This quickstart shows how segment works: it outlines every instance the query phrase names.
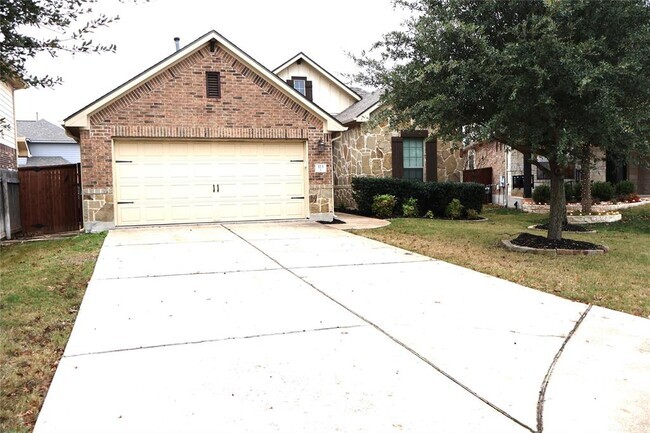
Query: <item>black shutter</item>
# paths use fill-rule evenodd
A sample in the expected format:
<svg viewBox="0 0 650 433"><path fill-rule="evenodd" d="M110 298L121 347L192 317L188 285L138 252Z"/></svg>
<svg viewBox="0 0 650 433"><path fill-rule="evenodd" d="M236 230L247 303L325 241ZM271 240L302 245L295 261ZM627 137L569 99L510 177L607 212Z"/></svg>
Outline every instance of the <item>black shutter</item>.
<svg viewBox="0 0 650 433"><path fill-rule="evenodd" d="M426 181L437 181L437 140L435 137L425 143L425 154L426 160L425 164L426 176Z"/></svg>
<svg viewBox="0 0 650 433"><path fill-rule="evenodd" d="M403 178L403 139L400 137L394 137L391 139L392 161L392 178Z"/></svg>
<svg viewBox="0 0 650 433"><path fill-rule="evenodd" d="M286 81L288 85L292 88L294 88L294 84L293 79L287 79Z"/></svg>
<svg viewBox="0 0 650 433"><path fill-rule="evenodd" d="M313 81L306 81L305 84L306 95L305 95L308 100L313 101L313 92L312 87L313 89L312 82Z"/></svg>
<svg viewBox="0 0 650 433"><path fill-rule="evenodd" d="M206 71L206 94L207 98L220 98L221 94L220 79L220 73L213 71Z"/></svg>

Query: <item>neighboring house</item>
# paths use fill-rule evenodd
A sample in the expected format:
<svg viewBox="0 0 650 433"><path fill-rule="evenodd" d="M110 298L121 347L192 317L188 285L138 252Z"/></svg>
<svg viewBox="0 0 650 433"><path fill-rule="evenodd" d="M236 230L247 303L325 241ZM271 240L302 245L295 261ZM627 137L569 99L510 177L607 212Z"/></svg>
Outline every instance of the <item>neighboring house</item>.
<svg viewBox="0 0 650 433"><path fill-rule="evenodd" d="M27 87L21 80L16 79L9 82L0 82L0 169L16 170L17 166L17 151L15 114L14 91Z"/></svg>
<svg viewBox="0 0 650 433"><path fill-rule="evenodd" d="M637 194L644 195L650 195L650 159L646 159L646 166L616 162L606 157L606 180L615 183L625 180L628 180L635 184Z"/></svg>
<svg viewBox="0 0 650 433"><path fill-rule="evenodd" d="M39 166L48 165L75 164L80 162L80 148L78 143L66 134L64 129L43 119L31 121L29 120L16 120L17 126L18 140L21 151L19 155L18 162L18 166ZM25 153L21 152L24 147Z"/></svg>
<svg viewBox="0 0 650 433"><path fill-rule="evenodd" d="M217 32L211 31L65 119L64 128L80 142L81 154L84 225L87 230L99 230L113 226L243 220L294 219L303 218L332 221L334 208L333 194L331 134L346 130L332 115L308 99Z"/></svg>
<svg viewBox="0 0 650 433"><path fill-rule="evenodd" d="M504 206L521 206L524 195L524 156L521 152L511 149L507 146L497 141L473 143L462 148L465 162L464 173L465 178L470 170L491 169L491 181L485 183L491 187L492 197L492 203ZM602 152L597 151L594 155L594 165L591 169L591 181L597 182L606 180L605 158ZM550 179L548 175L533 164L530 168L531 182L532 187L540 185L550 185ZM571 164L565 172L565 182L579 182L581 178L581 168L579 164ZM538 160L542 165L547 164L547 159L538 156Z"/></svg>
<svg viewBox="0 0 650 433"><path fill-rule="evenodd" d="M17 167L17 150L14 90L24 89L26 85L21 79L15 79L5 82L0 80L0 239L6 238L10 239L13 233L20 231L20 214L19 189Z"/></svg>

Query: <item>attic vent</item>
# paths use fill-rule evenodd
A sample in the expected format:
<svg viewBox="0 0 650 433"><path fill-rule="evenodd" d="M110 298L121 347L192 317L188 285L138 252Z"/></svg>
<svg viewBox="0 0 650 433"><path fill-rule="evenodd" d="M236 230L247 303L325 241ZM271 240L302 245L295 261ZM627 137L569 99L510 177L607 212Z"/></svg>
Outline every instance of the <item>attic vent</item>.
<svg viewBox="0 0 650 433"><path fill-rule="evenodd" d="M220 73L213 71L206 71L206 92L207 98L220 98L221 94L220 79Z"/></svg>

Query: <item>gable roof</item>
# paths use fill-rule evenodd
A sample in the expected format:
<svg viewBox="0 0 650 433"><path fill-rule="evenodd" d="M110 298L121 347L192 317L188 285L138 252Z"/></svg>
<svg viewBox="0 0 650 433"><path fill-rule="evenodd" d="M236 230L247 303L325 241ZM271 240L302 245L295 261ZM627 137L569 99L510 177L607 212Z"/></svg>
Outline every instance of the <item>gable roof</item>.
<svg viewBox="0 0 650 433"><path fill-rule="evenodd" d="M344 125L353 122L367 122L371 113L381 106L380 98L383 93L382 88L366 95L362 100L352 105L342 112L335 118Z"/></svg>
<svg viewBox="0 0 650 433"><path fill-rule="evenodd" d="M76 144L75 140L66 135L65 130L59 126L55 125L44 119L38 120L17 120L16 123L18 136L23 137L30 143L65 143Z"/></svg>
<svg viewBox="0 0 650 433"><path fill-rule="evenodd" d="M102 109L136 87L201 49L206 45L214 41L222 48L270 83L299 105L323 120L328 131L343 131L347 129L328 113L317 105L305 98L277 76L223 36L214 30L212 30L167 57L91 103L64 119L64 127L89 128L89 116Z"/></svg>
<svg viewBox="0 0 650 433"><path fill-rule="evenodd" d="M304 61L326 77L339 88L356 100L359 101L363 98L355 90L349 87L342 82L302 52L300 52L288 60L278 67L273 70L273 73L277 75L289 66L299 61Z"/></svg>

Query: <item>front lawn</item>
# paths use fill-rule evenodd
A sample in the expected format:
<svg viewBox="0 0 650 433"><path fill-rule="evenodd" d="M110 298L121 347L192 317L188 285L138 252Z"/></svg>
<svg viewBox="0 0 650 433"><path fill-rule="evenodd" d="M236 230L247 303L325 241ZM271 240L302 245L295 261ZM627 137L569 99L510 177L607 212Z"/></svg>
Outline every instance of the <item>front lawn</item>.
<svg viewBox="0 0 650 433"><path fill-rule="evenodd" d="M91 276L97 256L105 236L100 235L80 235L66 239L23 243L0 247L0 432L26 432L31 431L67 341L87 284Z"/></svg>
<svg viewBox="0 0 650 433"><path fill-rule="evenodd" d="M391 225L380 229L360 231L355 233L412 251L574 300L597 305L646 317L650 314L650 204L632 209L623 211L623 218L621 222L607 224L593 224L588 227L598 230L597 234L574 234L564 233L564 237L606 245L611 248L609 253L599 256L551 256L524 254L505 250L501 245L501 239L512 239L522 231L546 235L541 231L526 229L530 225L543 223L548 216L531 214L498 208L486 208L482 215L490 219L486 222L468 222L420 219L393 219Z"/></svg>

